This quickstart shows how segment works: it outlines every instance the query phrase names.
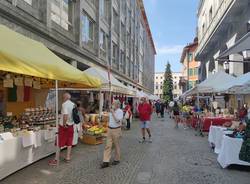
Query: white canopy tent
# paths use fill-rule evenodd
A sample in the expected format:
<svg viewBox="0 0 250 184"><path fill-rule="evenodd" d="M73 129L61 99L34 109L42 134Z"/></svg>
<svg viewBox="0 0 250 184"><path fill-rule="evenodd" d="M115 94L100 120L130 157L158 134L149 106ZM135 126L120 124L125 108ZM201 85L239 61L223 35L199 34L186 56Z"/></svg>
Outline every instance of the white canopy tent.
<svg viewBox="0 0 250 184"><path fill-rule="evenodd" d="M228 74L223 71L220 71L216 73L209 76L206 80L199 84L195 87L194 92L199 93L213 93L220 92L221 90L222 85L230 83L230 82L235 80L235 77L231 76L233 75Z"/></svg>
<svg viewBox="0 0 250 184"><path fill-rule="evenodd" d="M136 92L136 96L137 98L141 98L146 97L144 98L149 98L149 94L148 96L145 92L137 90Z"/></svg>
<svg viewBox="0 0 250 184"><path fill-rule="evenodd" d="M126 86L120 82L110 73L110 79L111 85L110 87L109 80L109 76L108 71L107 71L97 68L92 67L84 71L84 73L95 76L99 78L100 78L101 82L101 88L98 90L105 91L109 91L124 94L132 96L136 96L136 90L134 90Z"/></svg>
<svg viewBox="0 0 250 184"><path fill-rule="evenodd" d="M154 101L159 100L161 99L157 96L155 95L154 95L150 94L152 95L149 95L148 99L149 97L149 100L156 100Z"/></svg>
<svg viewBox="0 0 250 184"><path fill-rule="evenodd" d="M227 89L228 93L231 93L236 94L234 93L241 94L249 94L250 92L250 72L247 73L242 75L238 77L233 81L231 82L231 86L229 86L228 91Z"/></svg>

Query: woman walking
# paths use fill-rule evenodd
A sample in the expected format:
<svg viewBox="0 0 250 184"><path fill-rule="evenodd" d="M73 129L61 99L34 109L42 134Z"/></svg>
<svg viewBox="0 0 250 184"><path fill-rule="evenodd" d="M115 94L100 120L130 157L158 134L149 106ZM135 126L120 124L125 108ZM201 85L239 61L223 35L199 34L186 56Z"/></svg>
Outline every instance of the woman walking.
<svg viewBox="0 0 250 184"><path fill-rule="evenodd" d="M124 109L124 118L125 118L127 123L126 128L128 130L130 130L131 124L131 118L132 114L131 107L127 101L125 104L126 105Z"/></svg>
<svg viewBox="0 0 250 184"><path fill-rule="evenodd" d="M176 123L175 128L178 128L178 124L180 121L180 116L179 118L180 112L179 111L179 107L176 101L175 100L173 108L173 112L175 123L175 125Z"/></svg>

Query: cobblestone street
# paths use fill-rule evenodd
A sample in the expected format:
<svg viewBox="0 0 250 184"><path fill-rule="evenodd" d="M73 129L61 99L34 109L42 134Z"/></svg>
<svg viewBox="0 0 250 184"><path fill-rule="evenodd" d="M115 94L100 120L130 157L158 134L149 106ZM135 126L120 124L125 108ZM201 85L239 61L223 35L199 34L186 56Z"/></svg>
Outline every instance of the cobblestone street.
<svg viewBox="0 0 250 184"><path fill-rule="evenodd" d="M148 143L142 144L138 143L140 133L139 129L138 122L134 121L132 126L132 130L123 132L122 147L122 161L120 165L111 167L103 170L98 169L102 159L103 145L99 146L91 146L80 144L73 149L73 159L71 163L65 163L61 162L60 168L52 168L47 165L48 160L53 157L44 159L12 175L0 182L2 184L12 184L16 183L31 184L106 184L172 184L234 184L238 183L243 184L249 184L250 178L249 169L238 169L240 168L222 169L216 161L216 155L210 149L208 145L207 137L196 137L194 130L184 130L182 127L176 130L173 121L167 117L163 119L154 118L152 125L153 133L153 144Z"/></svg>

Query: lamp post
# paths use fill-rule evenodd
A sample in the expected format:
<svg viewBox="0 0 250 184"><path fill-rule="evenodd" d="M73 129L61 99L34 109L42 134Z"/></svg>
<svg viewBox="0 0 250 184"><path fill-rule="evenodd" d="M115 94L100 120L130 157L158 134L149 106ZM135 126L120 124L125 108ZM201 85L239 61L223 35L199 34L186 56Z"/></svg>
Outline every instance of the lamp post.
<svg viewBox="0 0 250 184"><path fill-rule="evenodd" d="M250 58L250 50L246 50L242 52L243 56L243 57L245 60L249 60Z"/></svg>
<svg viewBox="0 0 250 184"><path fill-rule="evenodd" d="M229 63L230 62L226 61L225 60L224 65L225 72L229 74Z"/></svg>

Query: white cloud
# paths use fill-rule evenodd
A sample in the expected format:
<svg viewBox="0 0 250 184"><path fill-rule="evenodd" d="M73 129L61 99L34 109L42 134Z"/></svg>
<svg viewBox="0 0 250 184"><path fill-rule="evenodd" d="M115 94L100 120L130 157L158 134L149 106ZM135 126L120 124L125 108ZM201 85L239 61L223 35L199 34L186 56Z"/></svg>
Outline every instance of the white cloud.
<svg viewBox="0 0 250 184"><path fill-rule="evenodd" d="M159 47L156 48L157 52L157 54L161 55L174 54L178 54L182 53L182 51L184 47L184 45L167 45Z"/></svg>

